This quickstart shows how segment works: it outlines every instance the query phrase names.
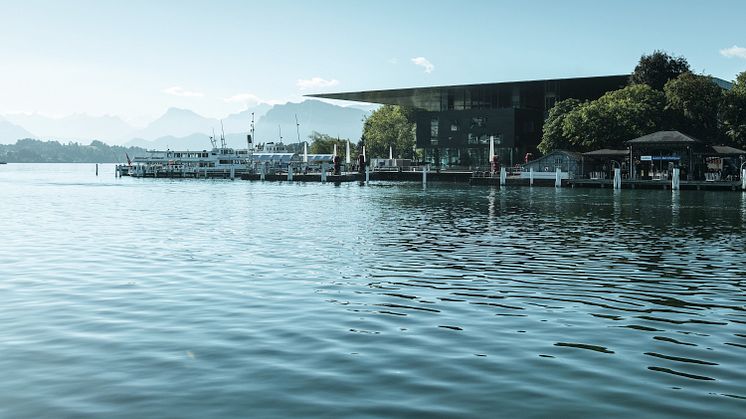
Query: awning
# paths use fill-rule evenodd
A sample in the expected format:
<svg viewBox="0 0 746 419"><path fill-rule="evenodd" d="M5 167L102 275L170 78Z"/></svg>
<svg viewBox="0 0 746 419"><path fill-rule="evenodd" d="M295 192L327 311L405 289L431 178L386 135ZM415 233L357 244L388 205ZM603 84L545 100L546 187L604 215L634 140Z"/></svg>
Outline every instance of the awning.
<svg viewBox="0 0 746 419"><path fill-rule="evenodd" d="M599 149L601 150L596 150L584 153L582 154L586 157L595 158L614 158L625 157L629 155L629 150L605 149Z"/></svg>
<svg viewBox="0 0 746 419"><path fill-rule="evenodd" d="M746 151L738 149L733 147L727 146L711 146L711 150L708 150L707 155L720 156L726 157L731 156L737 156L746 155Z"/></svg>
<svg viewBox="0 0 746 419"><path fill-rule="evenodd" d="M701 141L678 131L659 131L632 140L626 141L626 144L637 146L643 145L693 145L703 143Z"/></svg>

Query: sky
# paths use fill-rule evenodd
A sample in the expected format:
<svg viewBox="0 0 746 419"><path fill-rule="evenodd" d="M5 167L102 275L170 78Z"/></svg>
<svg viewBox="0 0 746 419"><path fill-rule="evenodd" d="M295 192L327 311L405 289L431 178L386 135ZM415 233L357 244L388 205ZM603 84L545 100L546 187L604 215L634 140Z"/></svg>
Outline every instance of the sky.
<svg viewBox="0 0 746 419"><path fill-rule="evenodd" d="M131 123L141 126L173 107L188 108L205 116L219 118L259 102L278 103L302 100L304 94L330 92L630 73L642 54L658 49L687 58L693 70L729 80L746 69L746 1L655 1L651 0L597 1L512 1L380 0L370 2L348 0L196 1L75 1L0 0L0 114L35 113L60 117L76 113L119 116Z"/></svg>

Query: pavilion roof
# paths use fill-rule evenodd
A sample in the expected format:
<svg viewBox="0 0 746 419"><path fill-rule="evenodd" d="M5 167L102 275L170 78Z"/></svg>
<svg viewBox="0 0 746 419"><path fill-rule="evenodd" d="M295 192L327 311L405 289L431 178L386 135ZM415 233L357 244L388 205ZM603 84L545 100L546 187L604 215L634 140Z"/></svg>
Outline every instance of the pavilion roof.
<svg viewBox="0 0 746 419"><path fill-rule="evenodd" d="M584 153L582 154L587 157L623 157L629 155L629 150L625 149L624 150L612 149L599 149L601 150L596 150Z"/></svg>
<svg viewBox="0 0 746 419"><path fill-rule="evenodd" d="M746 151L732 147L728 146L724 146L711 146L712 150L716 155L725 156L733 156L746 155Z"/></svg>
<svg viewBox="0 0 746 419"><path fill-rule="evenodd" d="M627 141L626 144L633 145L662 145L677 144L684 145L689 144L693 145L702 143L702 141L677 131L659 131L657 132L646 135Z"/></svg>

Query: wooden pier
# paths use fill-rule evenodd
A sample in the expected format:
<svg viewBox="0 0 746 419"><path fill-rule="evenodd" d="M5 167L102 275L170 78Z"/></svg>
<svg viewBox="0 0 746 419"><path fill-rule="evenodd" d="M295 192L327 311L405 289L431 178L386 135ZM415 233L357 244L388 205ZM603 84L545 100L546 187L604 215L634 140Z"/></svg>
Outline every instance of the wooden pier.
<svg viewBox="0 0 746 419"><path fill-rule="evenodd" d="M346 172L338 175L327 172L325 176L318 172L306 173L296 173L278 172L263 174L251 172L245 169L184 171L176 170L161 170L143 173L130 173L127 166L117 165L115 175L120 176L128 176L152 178L230 179L238 178L242 180L275 182L280 181L345 183L350 182L366 182L366 173ZM424 177L422 170L398 171L368 171L368 181L405 182L414 182L426 184L430 182L447 183L458 183L476 186L507 187L525 187L529 186L546 187L557 187L558 185L554 179L536 177L532 181L526 177L506 176L502 185L498 174L491 174L487 172L445 171L426 171ZM696 190L743 191L742 181L702 181L680 180L679 190ZM621 189L648 189L671 190L673 187L671 179L659 180L638 180L622 179ZM584 188L613 188L613 179L570 179L564 178L559 181L559 187Z"/></svg>
<svg viewBox="0 0 746 419"><path fill-rule="evenodd" d="M741 191L741 181L687 181L681 180L679 187L682 190L708 190L737 191ZM621 185L621 189L651 189L672 190L672 180L628 180L622 180ZM604 188L613 188L613 180L609 179L570 179L566 181L569 187Z"/></svg>

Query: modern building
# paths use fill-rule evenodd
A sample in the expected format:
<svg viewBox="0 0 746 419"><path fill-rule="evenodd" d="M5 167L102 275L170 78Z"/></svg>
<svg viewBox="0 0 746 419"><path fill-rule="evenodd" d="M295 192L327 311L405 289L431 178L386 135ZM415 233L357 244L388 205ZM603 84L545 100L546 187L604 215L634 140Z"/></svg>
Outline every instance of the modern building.
<svg viewBox="0 0 746 419"><path fill-rule="evenodd" d="M497 83L396 89L310 95L315 97L362 102L408 106L415 109L416 127L416 147L424 149L426 161L441 167L457 167L473 169L488 167L490 137L494 138L496 153L504 165L523 163L526 153L538 154L536 149L541 139L543 124L550 110L557 101L572 98L583 100L595 100L607 92L624 87L628 83L629 75L505 82Z"/></svg>

